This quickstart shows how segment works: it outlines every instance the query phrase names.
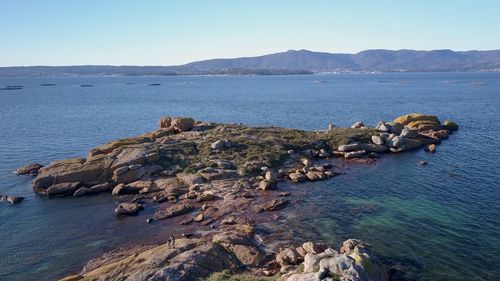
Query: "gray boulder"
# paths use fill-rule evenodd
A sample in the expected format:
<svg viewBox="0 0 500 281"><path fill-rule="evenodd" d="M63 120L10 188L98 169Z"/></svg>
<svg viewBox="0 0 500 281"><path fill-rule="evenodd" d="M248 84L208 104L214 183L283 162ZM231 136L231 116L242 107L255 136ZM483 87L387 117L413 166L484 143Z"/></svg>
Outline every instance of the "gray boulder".
<svg viewBox="0 0 500 281"><path fill-rule="evenodd" d="M389 123L390 127L390 131L389 131L391 134L400 135L403 129L404 129L404 125L400 123L396 122L393 122Z"/></svg>
<svg viewBox="0 0 500 281"><path fill-rule="evenodd" d="M87 187L81 187L75 191L73 195L75 197L83 196L91 192L91 189Z"/></svg>
<svg viewBox="0 0 500 281"><path fill-rule="evenodd" d="M384 141L382 137L380 136L372 136L371 139L374 144L380 145L384 145Z"/></svg>
<svg viewBox="0 0 500 281"><path fill-rule="evenodd" d="M218 140L211 144L211 148L215 150L221 150L219 149L229 148L233 146L233 143L231 141L223 139L219 140Z"/></svg>
<svg viewBox="0 0 500 281"><path fill-rule="evenodd" d="M363 122L358 122L354 123L351 127L352 128L358 129L360 128L364 128L365 126Z"/></svg>
<svg viewBox="0 0 500 281"><path fill-rule="evenodd" d="M418 135L418 130L405 128L401 131L400 137L404 137L410 139L416 138Z"/></svg>
<svg viewBox="0 0 500 281"><path fill-rule="evenodd" d="M356 151L348 152L344 153L344 158L347 159L359 158L365 156L367 152L366 150L360 150Z"/></svg>
<svg viewBox="0 0 500 281"><path fill-rule="evenodd" d="M409 140L405 138L400 136L395 136L391 141L391 147L401 148L403 145L405 143Z"/></svg>

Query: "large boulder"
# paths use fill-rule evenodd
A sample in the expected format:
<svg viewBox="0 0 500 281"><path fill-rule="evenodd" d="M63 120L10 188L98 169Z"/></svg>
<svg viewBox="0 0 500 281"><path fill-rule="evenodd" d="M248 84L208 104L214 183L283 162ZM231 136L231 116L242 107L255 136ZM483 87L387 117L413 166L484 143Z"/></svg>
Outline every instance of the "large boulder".
<svg viewBox="0 0 500 281"><path fill-rule="evenodd" d="M172 122L172 118L168 116L163 116L165 117L161 117L159 121L158 126L161 128L166 128L170 127Z"/></svg>
<svg viewBox="0 0 500 281"><path fill-rule="evenodd" d="M370 253L368 245L358 240L351 239L344 242L340 250L340 253L330 248L325 249L306 254L301 268L282 277L280 280L293 281L302 281L309 280L313 281L324 280L375 281L379 281L388 280L383 268L377 258Z"/></svg>
<svg viewBox="0 0 500 281"><path fill-rule="evenodd" d="M388 148L383 145L379 144L361 143L351 143L353 144L348 144L340 146L337 151L344 152L351 152L364 150L366 152L385 152Z"/></svg>
<svg viewBox="0 0 500 281"><path fill-rule="evenodd" d="M415 129L404 128L401 133L400 136L400 137L404 137L407 138L412 139L417 137L419 132Z"/></svg>
<svg viewBox="0 0 500 281"><path fill-rule="evenodd" d="M105 157L98 157L90 161L81 158L58 161L54 162L47 166L39 169L38 174L33 183L33 187L36 192L44 193L49 186L61 183L70 183L79 182L85 185L90 186L107 181L110 177L110 166L112 162L112 158Z"/></svg>
<svg viewBox="0 0 500 281"><path fill-rule="evenodd" d="M317 254L318 254L326 250L329 247L325 244L321 243L315 243L310 241L302 244L302 247L306 253Z"/></svg>
<svg viewBox="0 0 500 281"><path fill-rule="evenodd" d="M65 183L60 183L52 185L45 191L47 195L52 196L58 196L71 195L81 186L81 182L63 182Z"/></svg>
<svg viewBox="0 0 500 281"><path fill-rule="evenodd" d="M153 142L154 140L149 136L142 136L142 135L137 137L131 138L122 139L108 143L102 145L95 148L90 151L88 156L90 157L95 156L101 154L107 154L112 152L116 149L121 147L146 143Z"/></svg>
<svg viewBox="0 0 500 281"><path fill-rule="evenodd" d="M228 246L228 250L233 253L242 264L248 267L253 266L257 266L261 264L265 260L265 256L257 247L248 245L233 245L229 247Z"/></svg>
<svg viewBox="0 0 500 281"><path fill-rule="evenodd" d="M396 122L391 122L387 124L391 127L390 128L389 133L397 135L401 134L402 130L404 129L404 125L400 123Z"/></svg>
<svg viewBox="0 0 500 281"><path fill-rule="evenodd" d="M379 145L384 145L385 141L384 143L384 139L380 136L372 136L371 139L374 144Z"/></svg>
<svg viewBox="0 0 500 281"><path fill-rule="evenodd" d="M171 124L174 128L180 132L188 131L191 130L194 126L195 121L191 118L180 117L178 118L173 119Z"/></svg>
<svg viewBox="0 0 500 281"><path fill-rule="evenodd" d="M275 187L275 183L272 181L267 179L263 179L259 184L258 189L266 191L267 190L273 189Z"/></svg>
<svg viewBox="0 0 500 281"><path fill-rule="evenodd" d="M435 116L431 115L417 113L413 113L397 117L393 122L402 124L412 129L416 129L420 131L433 130L439 130L441 127L441 123L439 119Z"/></svg>
<svg viewBox="0 0 500 281"><path fill-rule="evenodd" d="M142 178L145 174L146 173L145 168L138 164L134 164L136 165L132 165L128 166L126 170L124 169L123 168L119 170L115 170L113 177L114 182L118 184L123 183L130 183L138 180ZM119 173L116 172L119 171Z"/></svg>
<svg viewBox="0 0 500 281"><path fill-rule="evenodd" d="M295 265L298 264L300 256L299 255L293 248L286 248L282 250L276 255L276 262L281 266L291 265Z"/></svg>
<svg viewBox="0 0 500 281"><path fill-rule="evenodd" d="M120 203L115 209L115 213L117 216L128 215L135 215L138 211L142 209L144 207L140 204L134 203Z"/></svg>
<svg viewBox="0 0 500 281"><path fill-rule="evenodd" d="M121 167L137 164L141 165L152 164L160 158L159 149L158 144L154 143L145 143L147 144L132 145L123 147L116 151L116 155L112 165L111 166L111 171L115 171L117 169Z"/></svg>
<svg viewBox="0 0 500 281"><path fill-rule="evenodd" d="M357 122L355 123L350 127L356 129L362 128L366 127L365 126L363 122Z"/></svg>

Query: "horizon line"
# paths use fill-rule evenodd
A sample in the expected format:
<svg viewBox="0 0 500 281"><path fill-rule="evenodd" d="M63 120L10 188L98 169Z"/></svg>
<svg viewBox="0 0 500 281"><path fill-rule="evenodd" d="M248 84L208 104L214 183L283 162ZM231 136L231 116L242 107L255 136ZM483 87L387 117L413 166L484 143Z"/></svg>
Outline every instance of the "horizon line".
<svg viewBox="0 0 500 281"><path fill-rule="evenodd" d="M220 57L197 60L190 61L183 64L165 65L151 65L113 64L79 64L57 65L16 65L0 66L0 68L10 68L33 67L75 67L84 66L89 67L89 66L112 67L175 67L184 66L188 64L193 63L204 61L217 60L225 60L236 59L253 58L289 52L299 52L304 51L318 53L336 54L351 55L356 55L368 51L391 51L395 52L402 51L428 52L435 51L441 51L464 52L477 52L500 51L500 49L477 49L465 50L443 49L429 49L425 50L421 49L394 49L375 48L371 49L365 49L354 53L340 52L314 51L307 49L289 49L285 51L280 51L269 53L257 55L244 56L238 57Z"/></svg>

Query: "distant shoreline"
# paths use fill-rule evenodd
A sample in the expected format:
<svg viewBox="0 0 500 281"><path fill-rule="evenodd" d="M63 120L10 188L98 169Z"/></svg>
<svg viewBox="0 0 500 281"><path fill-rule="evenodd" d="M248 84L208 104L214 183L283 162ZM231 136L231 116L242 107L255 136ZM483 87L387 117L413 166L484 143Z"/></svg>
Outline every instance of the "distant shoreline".
<svg viewBox="0 0 500 281"><path fill-rule="evenodd" d="M42 66L16 66L0 67L0 77L68 76L107 76L181 76L204 75L245 75L265 76L272 75L303 75L321 73L397 73L420 72L500 72L500 50L480 51L463 51L441 50L422 51L414 50L368 50L353 54L315 52L307 50L290 50L288 51L260 56L222 59L212 59L188 63L183 65L163 66L103 65Z"/></svg>
<svg viewBox="0 0 500 281"><path fill-rule="evenodd" d="M280 73L258 74L239 74L235 73L221 74L166 74L150 74L140 75L118 74L90 74L86 75L70 74L25 75L0 75L0 78L108 78L131 77L243 77L266 76L318 76L354 74L402 74L425 73L500 73L500 69L488 69L486 70L472 70L466 71L462 70L450 71L354 71L332 72L300 72Z"/></svg>

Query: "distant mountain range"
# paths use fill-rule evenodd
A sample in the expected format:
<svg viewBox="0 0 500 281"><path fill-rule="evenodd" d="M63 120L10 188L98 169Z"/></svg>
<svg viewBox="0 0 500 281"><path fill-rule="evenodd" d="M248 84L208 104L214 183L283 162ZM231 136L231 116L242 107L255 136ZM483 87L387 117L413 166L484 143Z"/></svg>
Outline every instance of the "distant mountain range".
<svg viewBox="0 0 500 281"><path fill-rule="evenodd" d="M271 75L304 74L336 72L423 72L488 71L500 71L500 50L482 51L463 51L441 50L424 51L410 50L381 50L368 50L353 54L316 52L305 50L294 50L261 56L224 59L214 59L194 62L177 66L110 66L92 65L70 66L38 66L16 67L0 67L0 76L8 77L25 76L97 76L113 75L122 76L171 75Z"/></svg>

